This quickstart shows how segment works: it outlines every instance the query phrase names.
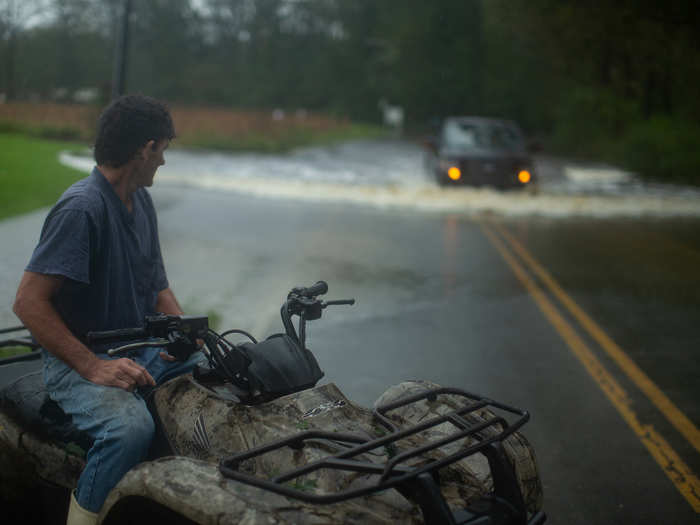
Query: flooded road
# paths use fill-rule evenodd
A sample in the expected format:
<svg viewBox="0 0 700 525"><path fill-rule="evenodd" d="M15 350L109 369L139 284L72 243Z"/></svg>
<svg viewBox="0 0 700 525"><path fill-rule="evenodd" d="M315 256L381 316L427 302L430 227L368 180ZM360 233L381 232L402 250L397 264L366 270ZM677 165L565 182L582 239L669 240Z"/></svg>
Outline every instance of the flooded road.
<svg viewBox="0 0 700 525"><path fill-rule="evenodd" d="M184 308L191 313L217 312L221 328L244 328L259 337L281 330L279 307L290 287L323 279L330 283L329 299L356 297L356 306L328 308L322 320L309 323L309 345L330 380L356 402L370 406L388 385L407 379L423 378L477 392L529 410L533 418L523 431L535 445L545 487L545 508L554 523L694 523L700 510L697 426L700 422L700 340L696 330L700 323L700 197L693 189L649 186L612 168L570 165L554 159L539 159L540 191L535 195L479 189L439 189L422 171L421 152L410 143L360 143L301 151L289 156L229 155L172 151L153 189L168 277ZM2 325L15 324L9 304L39 231L46 210L0 222L0 291L6 299L0 307Z"/></svg>
<svg viewBox="0 0 700 525"><path fill-rule="evenodd" d="M632 174L607 166L582 165L546 157L536 157L534 166L540 180L535 191L499 191L489 188L451 187L441 189L424 169L424 151L413 143L396 141L356 142L321 148L302 149L287 155L232 154L175 150L167 152L167 164L158 171L158 180L163 183L257 196L319 202L358 204L386 209L447 212L475 215L493 213L503 216L584 217L700 217L700 189L644 182ZM63 155L64 163L86 170L91 168L92 160Z"/></svg>

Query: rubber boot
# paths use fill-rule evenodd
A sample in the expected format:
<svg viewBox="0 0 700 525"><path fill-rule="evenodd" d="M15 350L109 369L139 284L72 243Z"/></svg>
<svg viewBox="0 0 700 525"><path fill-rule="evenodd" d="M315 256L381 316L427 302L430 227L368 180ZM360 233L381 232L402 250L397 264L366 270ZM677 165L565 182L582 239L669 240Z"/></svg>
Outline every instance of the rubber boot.
<svg viewBox="0 0 700 525"><path fill-rule="evenodd" d="M96 525L98 514L87 510L80 506L76 500L74 491L71 491L71 499L67 519L67 525Z"/></svg>

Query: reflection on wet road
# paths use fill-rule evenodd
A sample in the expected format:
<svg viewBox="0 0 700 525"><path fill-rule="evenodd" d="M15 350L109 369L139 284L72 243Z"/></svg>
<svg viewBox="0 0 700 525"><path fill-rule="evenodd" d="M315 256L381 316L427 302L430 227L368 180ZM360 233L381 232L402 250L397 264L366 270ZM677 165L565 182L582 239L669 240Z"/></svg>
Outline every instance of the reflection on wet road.
<svg viewBox="0 0 700 525"><path fill-rule="evenodd" d="M323 320L309 323L309 342L329 380L336 383L352 400L369 406L390 384L419 377L477 392L529 410L533 419L523 430L535 446L545 487L545 507L555 523L691 523L697 520L697 477L700 461L694 442L700 417L699 309L700 285L700 205L693 191L680 188L651 189L624 176L541 160L548 167L539 196L483 190L446 191L435 187L421 171L420 151L399 143L364 148L355 144L320 153L299 152L285 165L282 157L269 158L197 154L179 166L175 151L153 189L169 280L187 311L194 313L219 312L222 327L244 328L259 337L282 329L277 310L289 288L323 279L330 283L329 298L356 297L357 305L326 310ZM10 311L11 297L38 233L45 211L0 222L0 288L7 298L0 307L2 325L16 323ZM492 233L522 269L523 280L484 231ZM205 170L207 156L218 159L216 169ZM354 205L362 196L369 196L369 203ZM633 366L614 352L616 345ZM318 170L303 171L309 162ZM371 183L359 180L366 171ZM606 213L594 212L603 202ZM431 204L421 210L424 196ZM547 206L560 201L553 213Z"/></svg>

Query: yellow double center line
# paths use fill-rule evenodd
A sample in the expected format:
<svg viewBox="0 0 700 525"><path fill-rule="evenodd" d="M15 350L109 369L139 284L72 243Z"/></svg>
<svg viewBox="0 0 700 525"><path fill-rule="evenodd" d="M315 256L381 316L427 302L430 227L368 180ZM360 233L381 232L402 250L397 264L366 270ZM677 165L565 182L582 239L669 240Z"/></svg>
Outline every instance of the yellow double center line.
<svg viewBox="0 0 700 525"><path fill-rule="evenodd" d="M553 278L527 251L521 244L499 225L480 223L481 227L486 236L508 264L517 278L529 292L542 312L595 381L679 491L696 512L700 512L700 481L669 444L651 425L641 423L633 409L629 396L593 353L571 325L561 314L544 292L531 277L493 229L497 230L511 248L580 324L649 398L674 426L696 449L700 451L700 434L694 425L603 331L563 290Z"/></svg>

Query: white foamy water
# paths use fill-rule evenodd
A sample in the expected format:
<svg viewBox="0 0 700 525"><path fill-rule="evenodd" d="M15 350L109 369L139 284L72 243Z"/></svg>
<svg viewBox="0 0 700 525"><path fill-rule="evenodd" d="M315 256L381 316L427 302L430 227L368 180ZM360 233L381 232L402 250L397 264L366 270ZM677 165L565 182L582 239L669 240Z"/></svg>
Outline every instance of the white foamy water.
<svg viewBox="0 0 700 525"><path fill-rule="evenodd" d="M405 142L353 142L330 147L307 148L285 155L235 154L173 150L166 152L167 164L159 169L157 179L159 183L219 191L228 191L257 196L321 202L349 203L379 207L452 212L471 214L493 213L506 216L589 217L700 216L700 190L685 187L645 183L633 174L607 166L584 166L545 158L537 159L536 168L539 178L538 192L522 191L499 191L491 188L439 187L423 169L423 154L419 147ZM84 171L90 171L94 163L89 159L64 153L60 158L63 163Z"/></svg>

